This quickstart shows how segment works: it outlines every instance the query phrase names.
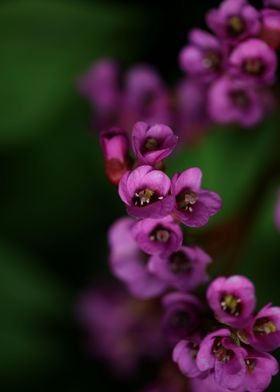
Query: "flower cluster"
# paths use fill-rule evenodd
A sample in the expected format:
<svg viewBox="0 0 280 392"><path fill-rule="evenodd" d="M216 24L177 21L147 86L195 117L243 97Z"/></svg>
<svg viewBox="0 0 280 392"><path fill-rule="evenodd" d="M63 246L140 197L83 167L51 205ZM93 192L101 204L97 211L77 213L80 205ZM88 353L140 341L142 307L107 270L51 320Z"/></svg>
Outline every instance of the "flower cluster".
<svg viewBox="0 0 280 392"><path fill-rule="evenodd" d="M271 382L271 377L278 373L278 364L276 359L268 353L280 347L280 308L267 305L256 314L253 313L256 304L254 284L245 277L236 275L228 278L220 277L214 280L207 289L207 297L208 305L214 313L215 319L221 325L217 325L213 322L209 324L209 320L201 321L202 328L196 328L195 333L177 343L173 352L173 359L178 365L182 373L189 378L195 379L195 384L203 390L208 391L207 386L211 386L209 390L248 392L260 392L265 390ZM205 325L210 325L210 329L205 332Z"/></svg>
<svg viewBox="0 0 280 392"><path fill-rule="evenodd" d="M109 233L109 240L111 252L110 261L113 274L126 283L133 295L145 298L162 294L169 286L185 291L190 291L207 280L206 268L212 259L203 250L196 246L189 246L183 245L183 235L180 223L189 227L196 228L206 225L211 216L215 215L221 208L221 198L217 193L201 188L202 173L199 168L190 168L181 173L177 173L170 179L163 170L163 159L170 155L177 143L177 138L168 126L161 124L150 126L143 122L137 122L134 127L131 136L132 148L135 154L133 169L120 172L120 178L118 187L121 200L125 203L129 217L122 218L113 224ZM110 130L101 134L102 145L110 145L117 155L112 159L122 162L128 161L126 155L129 149L128 138L120 135L120 131ZM105 162L110 162L111 153L108 157L109 148L104 148Z"/></svg>
<svg viewBox="0 0 280 392"><path fill-rule="evenodd" d="M218 9L211 9L206 16L206 21L211 33L198 29L192 30L189 35L189 43L180 53L179 60L181 68L193 79L197 79L204 82L205 93L208 97L207 102L209 115L213 121L221 124L238 123L245 127L253 126L262 120L267 110L268 98L265 88L275 82L277 63L275 48L280 47L280 22L279 1L265 1L263 10L259 11L249 4L247 0L224 0Z"/></svg>

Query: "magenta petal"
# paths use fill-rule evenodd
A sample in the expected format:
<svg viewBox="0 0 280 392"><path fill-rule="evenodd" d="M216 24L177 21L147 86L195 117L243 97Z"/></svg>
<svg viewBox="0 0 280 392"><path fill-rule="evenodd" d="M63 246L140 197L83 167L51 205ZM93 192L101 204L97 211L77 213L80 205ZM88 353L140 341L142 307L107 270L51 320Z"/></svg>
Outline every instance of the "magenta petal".
<svg viewBox="0 0 280 392"><path fill-rule="evenodd" d="M172 182L174 189L175 194L177 194L184 189L190 189L191 191L198 192L201 186L202 174L201 170L198 168L194 167L186 170L180 174L179 175L177 174L172 178Z"/></svg>

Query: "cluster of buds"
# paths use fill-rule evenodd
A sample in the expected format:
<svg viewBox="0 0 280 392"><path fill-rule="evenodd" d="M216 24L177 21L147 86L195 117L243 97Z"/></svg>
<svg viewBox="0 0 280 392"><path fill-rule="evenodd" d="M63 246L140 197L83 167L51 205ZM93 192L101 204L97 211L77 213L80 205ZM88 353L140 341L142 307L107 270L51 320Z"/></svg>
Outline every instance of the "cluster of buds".
<svg viewBox="0 0 280 392"><path fill-rule="evenodd" d="M264 1L264 9L259 11L249 4L247 0L224 0L219 8L210 10L206 16L207 25L214 34L198 29L192 30L189 35L189 44L181 51L179 61L182 69L193 79L198 79L204 82L205 93L208 97L207 102L209 116L214 122L223 124L236 123L246 127L250 127L260 122L266 113L270 100L265 89L276 81L277 57L275 49L280 46L280 0L273 0Z"/></svg>

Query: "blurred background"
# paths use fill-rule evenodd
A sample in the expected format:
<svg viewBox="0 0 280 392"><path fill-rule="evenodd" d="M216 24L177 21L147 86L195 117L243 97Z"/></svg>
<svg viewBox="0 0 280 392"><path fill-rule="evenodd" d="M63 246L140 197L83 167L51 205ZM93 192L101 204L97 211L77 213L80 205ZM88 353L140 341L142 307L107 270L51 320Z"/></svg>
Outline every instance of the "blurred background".
<svg viewBox="0 0 280 392"><path fill-rule="evenodd" d="M0 155L1 169L0 208L0 390L5 391L89 391L95 388L104 392L120 386L125 391L135 391L149 379L151 371L142 371L141 376L125 385L109 376L105 365L94 361L84 350L82 333L75 319L75 302L82 289L104 277L110 277L107 261L106 233L111 223L125 212L113 188L104 178L102 157L97 137L89 132L90 112L88 104L77 93L77 79L97 58L104 57L115 57L124 68L139 62L148 62L157 67L166 81L172 83L181 75L177 60L179 50L186 42L187 32L194 26L204 27L204 12L220 1L197 0L193 2L173 0L172 5L156 4L150 2L65 0L2 0L0 4ZM183 151L170 162L170 172L192 165L199 165L204 171L204 184L222 195L225 207L213 223L228 222L229 230L225 238L221 235L222 246L228 251L229 257L235 246L231 241L238 233L243 224L235 225L235 217L242 218L243 205L250 216L250 225L246 225L246 237L238 249L238 263L234 272L246 274L256 283L259 306L269 301L280 306L280 240L273 219L276 191L280 184L278 151L279 147L279 114L274 114L255 130L214 129L201 143L190 150ZM271 391L278 391L280 387L280 375L272 384Z"/></svg>

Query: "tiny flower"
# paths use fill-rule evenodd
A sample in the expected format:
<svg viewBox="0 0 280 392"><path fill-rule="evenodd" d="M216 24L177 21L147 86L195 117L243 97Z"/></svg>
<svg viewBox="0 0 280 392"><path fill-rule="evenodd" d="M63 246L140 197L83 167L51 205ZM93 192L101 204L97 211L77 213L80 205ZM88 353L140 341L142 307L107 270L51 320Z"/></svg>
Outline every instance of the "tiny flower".
<svg viewBox="0 0 280 392"><path fill-rule="evenodd" d="M132 229L132 233L138 245L145 253L150 254L170 253L178 249L182 244L183 238L183 234L181 229L179 225L175 222L171 216L167 216L167 217L159 219L143 219L139 221L134 225Z"/></svg>
<svg viewBox="0 0 280 392"><path fill-rule="evenodd" d="M217 193L211 192L205 189L201 189L202 171L198 168L192 168L185 170L182 174L176 173L172 179L172 192L176 200L176 204L174 212L177 219L187 226L192 227L200 227L208 223L210 217L216 214L221 208L221 198Z"/></svg>
<svg viewBox="0 0 280 392"><path fill-rule="evenodd" d="M174 362L177 363L180 370L186 377L190 378L201 377L203 374L198 368L195 360L198 352L199 348L200 339L196 338L186 340L182 340L177 343L173 351L172 357Z"/></svg>
<svg viewBox="0 0 280 392"><path fill-rule="evenodd" d="M274 49L278 49L280 46L280 4L279 6L279 11L277 10L270 9L266 9L261 12L262 22L262 28L261 37L268 45Z"/></svg>
<svg viewBox="0 0 280 392"><path fill-rule="evenodd" d="M150 124L161 123L170 123L170 100L168 92L158 73L151 67L147 65L138 65L129 70L125 77L124 84L124 88L122 100L121 117L125 127L129 128L139 121L144 121Z"/></svg>
<svg viewBox="0 0 280 392"><path fill-rule="evenodd" d="M206 17L208 26L216 35L227 43L234 44L249 37L253 37L259 34L260 28L259 13L255 8L248 4L247 0L224 0L218 9L213 9L209 11Z"/></svg>
<svg viewBox="0 0 280 392"><path fill-rule="evenodd" d="M117 64L112 59L101 59L94 64L87 73L80 78L79 83L79 90L82 95L88 98L93 107L95 119L95 126L103 128L108 128L115 125L114 122L120 102L120 94L118 78L119 78L119 72Z"/></svg>
<svg viewBox="0 0 280 392"><path fill-rule="evenodd" d="M211 262L211 257L198 247L189 247L183 246L176 251L168 255L163 254L159 255L153 255L149 260L148 267L151 272L170 285L180 290L187 291L193 290L195 288L208 280L206 269L207 265Z"/></svg>
<svg viewBox="0 0 280 392"><path fill-rule="evenodd" d="M237 389L241 386L245 376L246 370L244 359L246 354L246 350L235 344L231 338L231 332L226 329L221 329L207 335L202 341L196 358L196 364L201 371L214 371L214 380L220 387L227 388L231 390Z"/></svg>
<svg viewBox="0 0 280 392"><path fill-rule="evenodd" d="M143 122L139 122L135 124L132 133L132 145L137 161L141 164L145 164L153 166L157 163L161 162L166 157L171 154L177 143L178 138L168 126L161 124L157 124L150 127L147 123Z"/></svg>
<svg viewBox="0 0 280 392"><path fill-rule="evenodd" d="M276 359L271 355L267 353L258 352L249 348L245 357L246 373L243 383L245 390L249 392L261 392L267 389L271 382L272 377L278 373L279 369L278 363Z"/></svg>
<svg viewBox="0 0 280 392"><path fill-rule="evenodd" d="M119 185L119 195L123 202L128 206L127 209L129 214L135 217L142 218L161 218L170 214L174 207L174 198L170 193L171 184L170 180L166 174L159 170L155 170L152 166L144 165L126 173L121 179Z"/></svg>
<svg viewBox="0 0 280 392"><path fill-rule="evenodd" d="M185 71L192 77L197 77L202 78L207 81L211 80L221 73L223 67L224 57L220 41L214 36L200 29L195 29L190 32L189 39L190 43L180 52L180 62L181 68Z"/></svg>
<svg viewBox="0 0 280 392"><path fill-rule="evenodd" d="M110 265L113 273L117 277L125 283L126 283L131 293L137 297L142 298L147 298L156 296L162 293L166 289L166 284L149 271L147 267L147 263L149 256L144 254L139 248L131 233L134 220L128 217L117 220L113 225L112 225L109 232L110 256Z"/></svg>
<svg viewBox="0 0 280 392"><path fill-rule="evenodd" d="M239 44L232 52L229 58L229 64L231 67L231 71L233 75L244 78L246 81L250 81L257 84L269 84L274 82L277 65L277 56L274 50L268 46L265 42L259 39L250 39Z"/></svg>
<svg viewBox="0 0 280 392"><path fill-rule="evenodd" d="M105 163L105 168L106 174L108 178L113 184L117 185L124 174L128 171L129 165L129 143L127 134L124 130L117 128L113 128L107 131L103 131L100 136L100 139L103 151Z"/></svg>
<svg viewBox="0 0 280 392"><path fill-rule="evenodd" d="M163 321L163 330L169 341L173 345L182 339L188 338L196 332L200 324L200 317L202 306L199 300L194 296L187 293L175 292L164 295L162 302L165 310Z"/></svg>
<svg viewBox="0 0 280 392"><path fill-rule="evenodd" d="M255 349L263 351L272 351L280 347L280 307L272 307L269 303L255 316L252 322L248 328L246 328L245 333L246 338L250 345L252 345Z"/></svg>
<svg viewBox="0 0 280 392"><path fill-rule="evenodd" d="M280 233L280 191L279 189L277 196L276 206L275 211L274 217L275 219L275 223L278 230Z"/></svg>
<svg viewBox="0 0 280 392"><path fill-rule="evenodd" d="M232 124L234 123L239 124L244 127L251 127L259 123L264 117L266 106L260 92L257 92L254 86L249 85L244 81L223 77L214 82L209 91L208 100L208 112L211 120L219 124Z"/></svg>
<svg viewBox="0 0 280 392"><path fill-rule="evenodd" d="M221 322L236 328L243 328L251 319L253 310L254 310L256 302L254 285L245 277L236 275L228 278L220 277L213 281L208 288L207 295L208 304L215 314L216 318Z"/></svg>

